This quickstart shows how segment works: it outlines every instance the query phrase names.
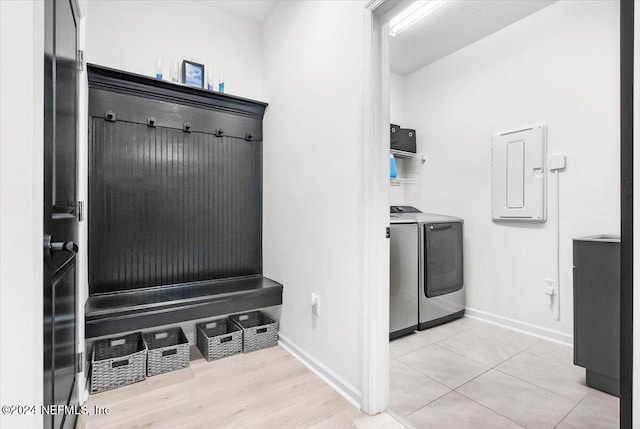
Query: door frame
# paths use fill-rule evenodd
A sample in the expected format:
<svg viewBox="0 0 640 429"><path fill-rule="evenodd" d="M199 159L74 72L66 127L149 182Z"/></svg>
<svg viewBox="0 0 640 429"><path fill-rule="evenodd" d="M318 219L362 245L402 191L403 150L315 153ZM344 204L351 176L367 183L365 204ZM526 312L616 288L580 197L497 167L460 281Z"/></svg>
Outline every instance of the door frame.
<svg viewBox="0 0 640 429"><path fill-rule="evenodd" d="M634 327L633 309L635 304L633 299L640 299L639 295L633 293L633 277L634 266L640 268L640 254L635 257L633 252L634 242L634 200L640 201L640 194L637 199L633 188L634 164L640 161L640 153L634 155L633 145L635 136L640 132L640 121L634 122L635 116L640 113L640 107L633 109L639 100L638 91L639 85L634 85L634 81L640 81L640 76L636 76L636 70L640 71L640 67L635 68L635 62L640 60L640 54L636 54L639 44L634 42L640 37L640 22L635 22L634 11L640 4L639 0L620 0L620 146L621 202L621 272L620 309L621 313L620 338L620 428L633 428L634 401L633 388L639 384L640 380L634 380L634 367L640 367L640 363L634 363L634 332L640 333L640 326Z"/></svg>
<svg viewBox="0 0 640 429"><path fill-rule="evenodd" d="M382 64L388 64L388 46L382 34L383 29L388 27L381 22L381 13L384 9L385 0L370 0L364 8L364 42L363 99L364 103L362 156L363 162L363 263L362 267L363 279L362 337L363 341L361 409L371 415L384 412L388 404L389 378L388 374L389 358L389 298L388 289L389 267L389 242L386 236L386 229L389 225L388 209L389 203L389 170L388 154L390 145L388 127L383 125L389 122L389 71L383 69Z"/></svg>
<svg viewBox="0 0 640 429"><path fill-rule="evenodd" d="M389 138L387 125L389 121L389 69L382 66L389 63L389 50L387 38L382 36L384 31L388 31L388 12L405 1L371 0L364 7L364 42L363 99L364 107L363 130L363 188L364 192L363 235L363 308L362 411L371 414L383 412L388 404L388 321L389 309L387 281L389 274L389 244L382 234L384 229L389 226L388 212L389 198L388 164ZM634 128L634 114L640 114L640 103L634 113L635 100L640 100L640 70L636 78L639 84L634 87L634 51L640 47L640 23L634 23L634 5L640 6L640 0L620 0L620 141L621 189L616 191L621 192L621 289L620 422L621 428L632 428L633 393L633 384L640 386L640 381L633 381L633 298L634 237L633 232L633 166L634 162L633 143L634 134L640 134L640 123ZM635 363L640 371L640 353ZM634 263L640 268L640 254ZM634 48L634 38L639 40L638 47ZM640 319L636 331L640 333ZM640 62L640 51L635 58ZM634 98L634 90L639 93Z"/></svg>

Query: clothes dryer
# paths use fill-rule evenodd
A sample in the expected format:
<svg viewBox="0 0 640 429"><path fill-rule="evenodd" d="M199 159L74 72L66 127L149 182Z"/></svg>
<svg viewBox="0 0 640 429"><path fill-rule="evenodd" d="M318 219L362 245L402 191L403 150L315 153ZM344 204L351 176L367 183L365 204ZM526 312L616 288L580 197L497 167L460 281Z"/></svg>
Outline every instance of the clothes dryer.
<svg viewBox="0 0 640 429"><path fill-rule="evenodd" d="M418 275L417 293L418 297L418 329L422 330L463 316L465 307L465 295L463 269L464 264L463 245L463 233L464 221L456 217L422 212L414 207L408 206L391 206L391 223L414 223L418 226L416 230L418 249L417 267Z"/></svg>

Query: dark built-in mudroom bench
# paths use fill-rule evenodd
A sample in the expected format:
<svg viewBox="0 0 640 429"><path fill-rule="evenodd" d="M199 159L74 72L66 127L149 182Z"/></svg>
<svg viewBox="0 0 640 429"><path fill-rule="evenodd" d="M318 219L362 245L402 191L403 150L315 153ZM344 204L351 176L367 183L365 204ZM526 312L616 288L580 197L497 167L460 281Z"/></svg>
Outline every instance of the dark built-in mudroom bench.
<svg viewBox="0 0 640 429"><path fill-rule="evenodd" d="M261 276L248 276L236 278L205 281L192 283L91 296L85 305L85 336L91 338L199 319L282 304L282 284Z"/></svg>
<svg viewBox="0 0 640 429"><path fill-rule="evenodd" d="M89 297L85 305L85 336L92 338L225 315L282 304L282 285L262 275L262 122L267 103L191 87L100 66L88 65L89 101L89 178L88 220Z"/></svg>

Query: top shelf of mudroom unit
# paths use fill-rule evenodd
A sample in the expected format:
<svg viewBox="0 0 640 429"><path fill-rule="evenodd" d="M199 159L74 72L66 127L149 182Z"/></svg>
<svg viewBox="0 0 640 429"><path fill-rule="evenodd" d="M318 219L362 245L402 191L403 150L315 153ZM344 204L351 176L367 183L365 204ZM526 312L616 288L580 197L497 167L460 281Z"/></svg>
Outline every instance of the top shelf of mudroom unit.
<svg viewBox="0 0 640 429"><path fill-rule="evenodd" d="M219 92L215 92L200 88L163 80L159 80L154 77L128 72L94 64L87 64L88 82L90 89L130 95L189 106L202 109L221 111L232 114L262 120L268 103Z"/></svg>
<svg viewBox="0 0 640 429"><path fill-rule="evenodd" d="M390 152L392 154L397 158L402 158L414 160L419 160L423 162L423 164L426 160L426 156L423 154L409 152L393 149L391 149Z"/></svg>

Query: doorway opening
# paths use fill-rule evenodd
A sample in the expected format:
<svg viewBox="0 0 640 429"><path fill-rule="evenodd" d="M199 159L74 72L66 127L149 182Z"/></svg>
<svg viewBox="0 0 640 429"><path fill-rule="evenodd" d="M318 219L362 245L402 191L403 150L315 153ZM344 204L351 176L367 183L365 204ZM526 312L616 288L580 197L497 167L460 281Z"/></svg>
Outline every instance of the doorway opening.
<svg viewBox="0 0 640 429"><path fill-rule="evenodd" d="M555 424L581 417L571 411L602 406L625 427L630 424L631 372L629 367L631 302L630 260L631 242L629 197L621 198L619 184L629 178L631 167L619 162L629 156L630 135L625 135L625 109L632 103L621 96L619 81L625 89L625 63L631 56L625 41L634 38L628 22L620 21L625 6L607 2L589 2L588 6L562 2L528 2L529 10L505 11L503 1L484 5L497 9L485 16L474 37L471 14L459 10L475 2L444 2L425 19L424 29L389 37L389 20L412 2L374 4L372 64L373 102L379 102L381 163L389 159L389 123L415 132L417 159L395 159L396 178L381 185L389 191L389 205L417 207L421 212L444 214L464 219L464 282L466 290L465 318L392 341L390 410L394 411L394 371L409 380L424 377L434 382L422 387L422 396L394 414L401 419L421 410L425 413L431 404L453 407L457 402L474 401L516 424L526 425L528 419L503 408L498 394L493 405L478 399L501 383L525 383L534 395L554 395L566 400L566 412L558 410ZM574 313L574 239L604 233L623 236L617 243L621 255L615 267L619 267L620 298L612 299L619 305L620 333L620 420L617 398L587 386L583 369L573 365ZM546 171L544 222L503 222L492 220L491 201L492 191L491 148L494 135L539 124L546 125L545 168L550 155L563 155L564 167ZM557 367L558 375L540 372L554 381L550 384L517 370L546 364ZM445 375L465 366L479 364L466 380L449 380ZM570 387L552 384L571 373L581 378ZM459 366L440 368L432 362L455 360ZM462 32L455 23L469 19ZM427 50L431 58L417 58ZM588 178L597 169L599 179Z"/></svg>

